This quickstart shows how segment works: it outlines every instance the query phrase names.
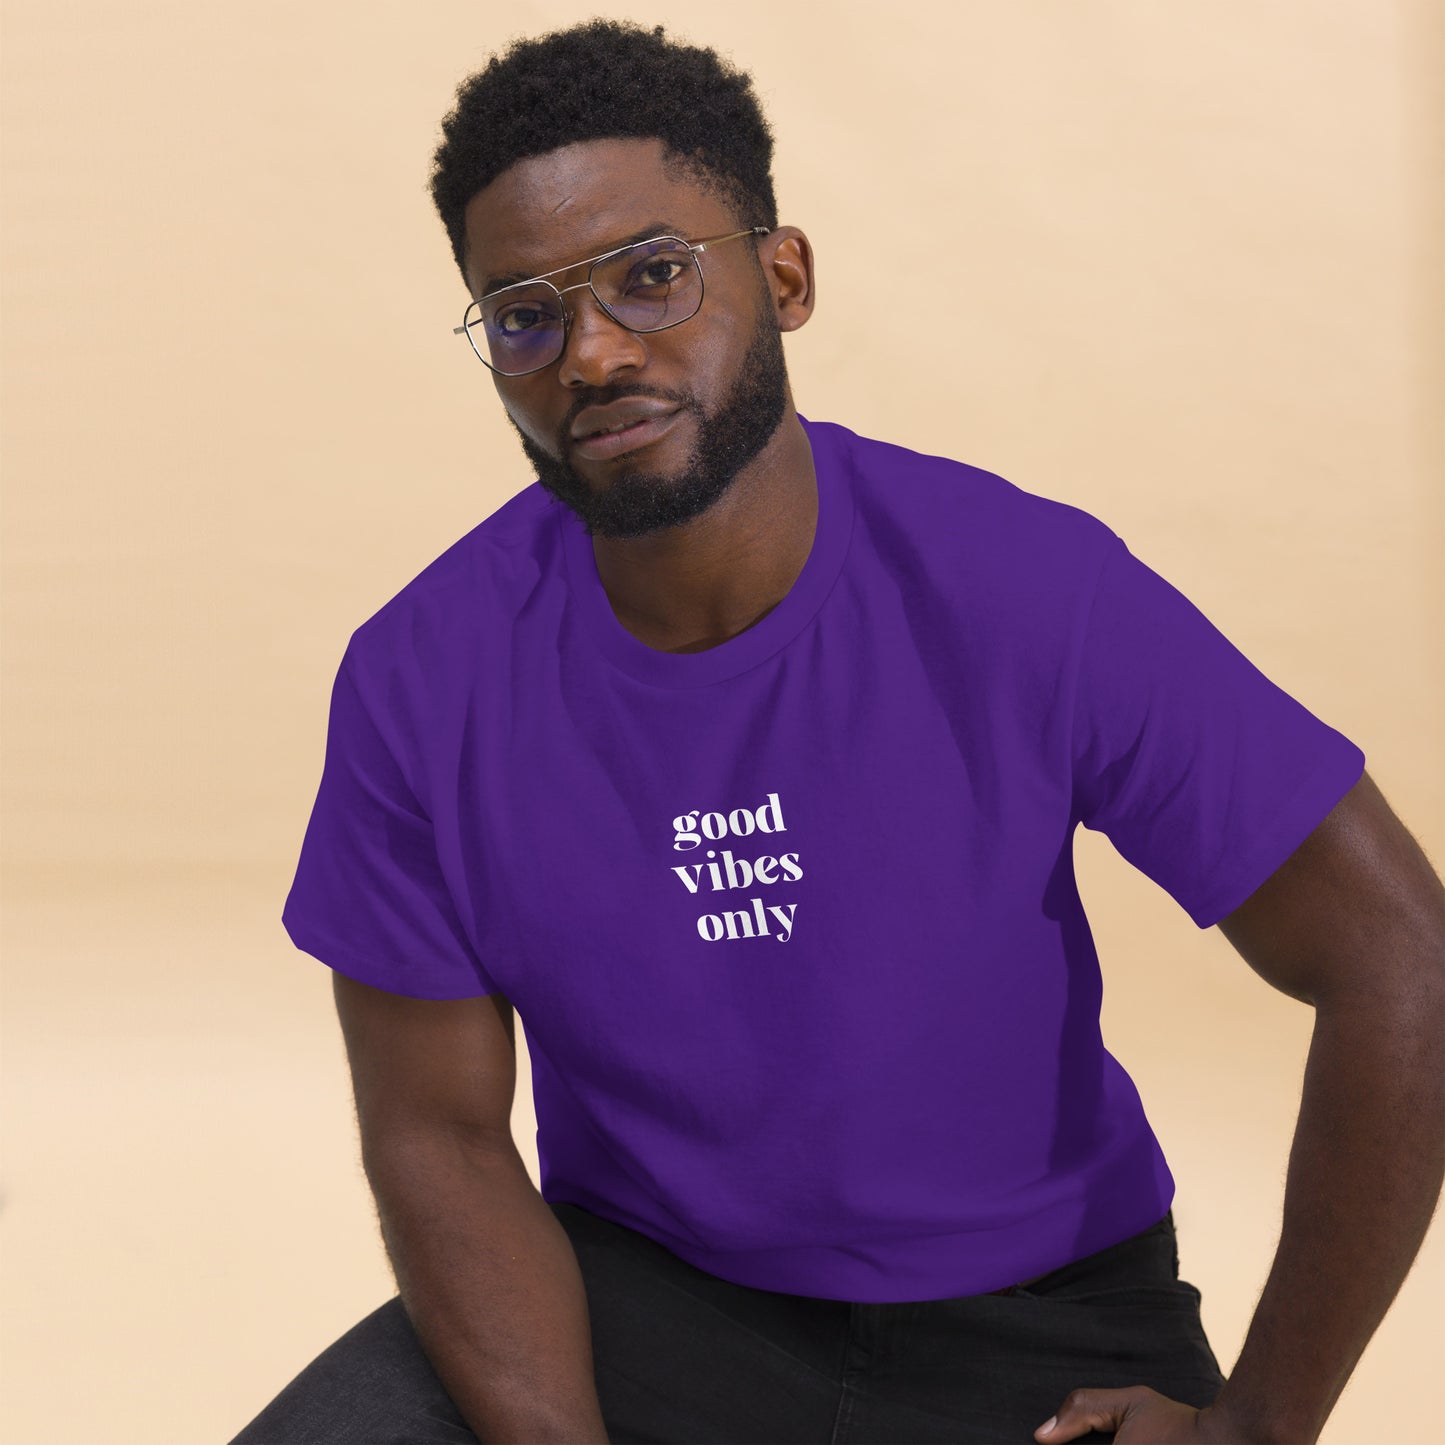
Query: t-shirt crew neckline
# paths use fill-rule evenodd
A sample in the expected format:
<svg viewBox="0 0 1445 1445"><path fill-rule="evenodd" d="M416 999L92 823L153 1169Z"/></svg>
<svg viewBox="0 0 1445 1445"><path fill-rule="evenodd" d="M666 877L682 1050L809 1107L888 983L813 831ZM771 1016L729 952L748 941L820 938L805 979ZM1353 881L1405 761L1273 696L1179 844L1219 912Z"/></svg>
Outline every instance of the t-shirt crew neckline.
<svg viewBox="0 0 1445 1445"><path fill-rule="evenodd" d="M577 514L559 504L558 511L570 587L588 636L600 654L619 669L646 683L667 687L703 686L734 676L762 662L794 639L816 614L841 571L852 530L854 507L850 473L846 458L839 455L836 439L826 434L826 424L814 424L799 414L813 457L818 496L818 512L811 551L791 588L774 608L750 628L715 647L692 653L670 653L651 648L630 633L617 619L598 573L591 539Z"/></svg>

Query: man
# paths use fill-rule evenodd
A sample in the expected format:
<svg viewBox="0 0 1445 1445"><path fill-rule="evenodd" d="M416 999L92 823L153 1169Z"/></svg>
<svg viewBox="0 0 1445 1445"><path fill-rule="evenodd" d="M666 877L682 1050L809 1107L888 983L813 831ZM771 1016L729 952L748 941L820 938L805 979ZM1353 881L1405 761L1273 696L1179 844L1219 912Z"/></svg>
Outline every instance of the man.
<svg viewBox="0 0 1445 1445"><path fill-rule="evenodd" d="M517 45L460 87L432 187L472 301L459 328L484 364L538 479L447 550L351 636L333 692L325 767L283 921L296 944L333 968L369 1179L400 1291L301 1372L235 1442L463 1441L1313 1441L1419 1248L1442 1180L1445 890L1365 772L1363 752L1268 680L1100 520L966 464L871 440L796 412L780 344L816 303L810 242L776 217L768 130L745 77L654 29L598 21ZM1240 1358L1226 1382L1200 1324L1198 1288L1179 1276L1170 1175L1131 1081L1099 1039L1100 969L1072 874L1071 837L1078 823L1096 829L1275 986L1317 1010L1277 1259ZM894 246L885 228L870 233L878 290L856 310L915 306L934 261L927 245ZM526 1019L537 1103L540 1193L511 1137L513 1003Z"/></svg>

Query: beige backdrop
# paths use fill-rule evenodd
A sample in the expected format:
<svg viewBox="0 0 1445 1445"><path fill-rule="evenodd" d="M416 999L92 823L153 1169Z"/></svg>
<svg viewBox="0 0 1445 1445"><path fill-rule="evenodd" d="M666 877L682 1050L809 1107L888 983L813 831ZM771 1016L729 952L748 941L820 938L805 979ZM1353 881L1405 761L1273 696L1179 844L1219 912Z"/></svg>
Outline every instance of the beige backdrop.
<svg viewBox="0 0 1445 1445"><path fill-rule="evenodd" d="M6 0L3 7L4 675L3 1440L21 1445L222 1441L392 1287L360 1164L328 969L291 946L279 918L320 774L329 688L348 634L443 549L533 479L483 369L452 330L467 300L426 190L428 162L456 84L506 42L598 13L570 4ZM1430 0L980 0L957 5L730 3L612 9L718 47L752 72L775 131L781 220L804 227L815 248L821 301L809 326L785 340L796 399L804 414L982 466L1103 518L1288 691L1363 747L1373 777L1434 859L1445 858L1442 758L1442 277L1441 6ZM1217 930L1203 931L1100 836L1079 831L1077 868L1105 968L1104 1038L1137 1083L1175 1174L1183 1274L1202 1288L1205 1326L1228 1372L1273 1254L1312 1013L1258 981ZM1436 1228L1324 1432L1327 1443L1434 1440L1443 1247ZM899 307L877 288L891 250L922 238L941 263L935 291ZM536 1174L529 1076L522 1071L514 1127Z"/></svg>

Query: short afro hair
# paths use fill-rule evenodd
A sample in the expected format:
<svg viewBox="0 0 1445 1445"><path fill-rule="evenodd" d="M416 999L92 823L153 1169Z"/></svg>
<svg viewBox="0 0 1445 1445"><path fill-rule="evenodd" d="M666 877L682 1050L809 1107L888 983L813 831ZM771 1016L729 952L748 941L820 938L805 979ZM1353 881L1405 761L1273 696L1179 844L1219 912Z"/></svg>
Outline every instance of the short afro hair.
<svg viewBox="0 0 1445 1445"><path fill-rule="evenodd" d="M647 30L633 22L595 19L536 38L519 40L458 86L455 105L442 122L444 140L434 153L429 187L465 282L465 207L478 192L519 160L577 142L614 137L661 138L666 160L733 211L738 229L759 223L777 229L777 210L771 169L773 138L747 74L731 66L712 50L668 40L662 24Z"/></svg>

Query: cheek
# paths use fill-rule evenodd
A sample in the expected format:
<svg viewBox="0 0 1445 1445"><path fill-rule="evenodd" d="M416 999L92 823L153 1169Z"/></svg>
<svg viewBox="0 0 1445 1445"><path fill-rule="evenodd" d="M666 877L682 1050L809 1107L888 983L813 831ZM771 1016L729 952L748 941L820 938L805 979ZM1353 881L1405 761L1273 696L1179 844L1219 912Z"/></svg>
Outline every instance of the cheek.
<svg viewBox="0 0 1445 1445"><path fill-rule="evenodd" d="M494 376L493 380L504 414L515 429L533 441L540 441L537 408L528 406L516 387L504 383L502 379Z"/></svg>
<svg viewBox="0 0 1445 1445"><path fill-rule="evenodd" d="M750 339L751 316L724 311L721 307L705 321L701 315L676 330L674 341L665 358L660 355L655 359L676 379L676 389L705 402L727 391L735 380L734 373ZM689 325L697 328L688 335Z"/></svg>
<svg viewBox="0 0 1445 1445"><path fill-rule="evenodd" d="M717 293L709 292L707 300L716 303L706 308L698 320L706 319L705 330L711 344L721 350L733 350L752 333L757 321L756 299L751 293L730 288L724 292L720 287Z"/></svg>
<svg viewBox="0 0 1445 1445"><path fill-rule="evenodd" d="M749 291L738 293L728 305L720 304L711 320L704 341L705 353L698 358L706 367L712 386L726 388L736 383L738 371L744 358L755 345L759 326L763 320L757 297Z"/></svg>

